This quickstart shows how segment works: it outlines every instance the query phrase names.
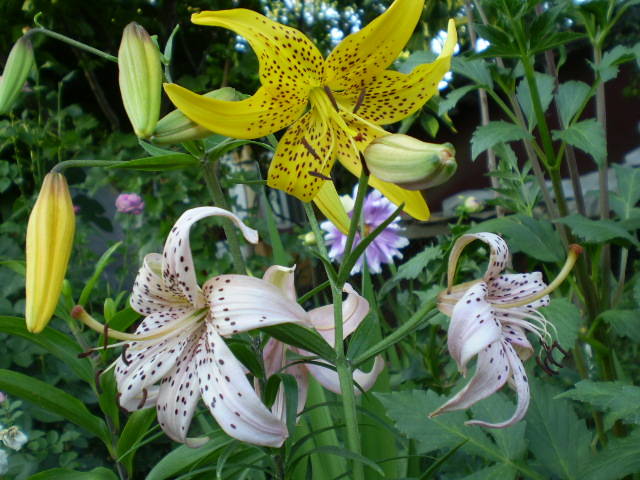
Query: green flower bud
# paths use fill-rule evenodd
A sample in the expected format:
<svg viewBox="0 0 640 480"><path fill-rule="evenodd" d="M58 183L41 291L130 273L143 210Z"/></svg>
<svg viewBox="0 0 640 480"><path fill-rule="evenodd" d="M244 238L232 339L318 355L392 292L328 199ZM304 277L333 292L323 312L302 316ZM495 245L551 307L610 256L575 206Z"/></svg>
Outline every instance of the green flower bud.
<svg viewBox="0 0 640 480"><path fill-rule="evenodd" d="M34 59L33 48L30 41L25 37L21 37L14 45L8 57L3 74L0 78L0 115L8 113L12 107L19 93L23 87L27 79L29 73L34 64Z"/></svg>
<svg viewBox="0 0 640 480"><path fill-rule="evenodd" d="M213 134L212 132L197 124L184 115L181 111L176 109L164 116L158 123L153 133L152 139L155 143L162 144L177 144L192 140L204 138ZM207 97L225 101L233 101L238 99L236 90L230 87L225 87L203 94Z"/></svg>
<svg viewBox="0 0 640 480"><path fill-rule="evenodd" d="M159 118L161 98L162 76L161 56L158 48L144 28L133 22L125 26L118 54L119 74L119 84L124 106L131 123L137 136L141 138L147 138L153 133Z"/></svg>
<svg viewBox="0 0 640 480"><path fill-rule="evenodd" d="M375 140L366 148L364 155L367 166L372 174L382 180L396 184L401 187L410 190L421 190L439 185L447 181L456 172L455 149L450 143L440 145L423 142L407 135L399 134L391 134Z"/></svg>

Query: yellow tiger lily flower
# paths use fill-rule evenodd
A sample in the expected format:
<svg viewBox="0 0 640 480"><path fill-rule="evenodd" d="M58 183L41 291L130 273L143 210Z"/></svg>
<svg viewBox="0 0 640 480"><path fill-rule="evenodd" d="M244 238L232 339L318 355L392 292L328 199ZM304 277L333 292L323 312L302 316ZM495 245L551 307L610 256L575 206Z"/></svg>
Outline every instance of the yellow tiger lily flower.
<svg viewBox="0 0 640 480"><path fill-rule="evenodd" d="M335 189L328 188L331 170L336 159L354 175L359 176L362 168L361 152L375 139L389 133L379 126L398 122L416 111L436 92L439 81L450 68L450 61L457 39L454 20L449 21L447 41L440 55L433 63L420 65L408 75L386 69L399 55L413 32L423 9L424 0L396 0L386 11L363 29L346 37L325 60L314 44L300 31L273 21L257 13L244 9L201 12L192 16L193 23L230 29L248 40L259 60L261 86L253 96L238 102L230 102L201 96L174 84L165 85L166 92L177 108L193 121L214 132L236 138L249 139L261 137L289 127L279 143L269 170L268 186L283 190L306 202L321 197L317 203L323 212L336 217L322 207L334 204ZM404 204L404 211L418 220L429 219L429 209L420 191L409 191L371 175L370 184L397 205Z"/></svg>

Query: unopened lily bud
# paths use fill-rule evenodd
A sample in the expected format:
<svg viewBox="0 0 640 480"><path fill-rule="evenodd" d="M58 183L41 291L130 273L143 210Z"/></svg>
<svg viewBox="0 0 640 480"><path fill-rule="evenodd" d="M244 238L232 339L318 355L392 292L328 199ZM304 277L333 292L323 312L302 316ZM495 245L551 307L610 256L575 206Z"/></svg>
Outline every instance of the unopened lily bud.
<svg viewBox="0 0 640 480"><path fill-rule="evenodd" d="M365 161L371 173L382 180L396 184L401 187L410 190L420 190L433 187L441 184L448 180L456 172L455 149L451 144L433 144L424 142L403 134L391 134L373 141L364 152Z"/></svg>
<svg viewBox="0 0 640 480"><path fill-rule="evenodd" d="M176 109L164 116L158 123L153 133L152 139L155 143L162 144L175 144L182 143L187 141L201 139L206 137L212 135L211 131L203 127L192 121L179 110ZM227 101L232 101L237 100L237 94L236 90L230 87L225 87L203 94L207 97Z"/></svg>
<svg viewBox="0 0 640 480"><path fill-rule="evenodd" d="M137 137L146 138L153 133L159 118L161 98L162 72L160 53L158 48L144 28L134 22L125 26L118 54L119 74L119 84L124 106Z"/></svg>
<svg viewBox="0 0 640 480"><path fill-rule="evenodd" d="M65 177L59 173L51 172L45 177L40 193L28 221L26 244L26 308L25 315L27 329L33 333L39 333L44 329L55 311L60 295L73 243L75 228L75 215L71 198Z"/></svg>
<svg viewBox="0 0 640 480"><path fill-rule="evenodd" d="M298 238L302 241L303 245L308 246L313 246L317 245L317 240L314 233L312 232L308 232L305 234L301 235L300 234Z"/></svg>
<svg viewBox="0 0 640 480"><path fill-rule="evenodd" d="M34 64L34 58L33 49L30 41L25 37L21 37L14 45L9 55L2 75L0 78L0 115L8 113L12 107L19 93L22 89L27 79L29 73Z"/></svg>

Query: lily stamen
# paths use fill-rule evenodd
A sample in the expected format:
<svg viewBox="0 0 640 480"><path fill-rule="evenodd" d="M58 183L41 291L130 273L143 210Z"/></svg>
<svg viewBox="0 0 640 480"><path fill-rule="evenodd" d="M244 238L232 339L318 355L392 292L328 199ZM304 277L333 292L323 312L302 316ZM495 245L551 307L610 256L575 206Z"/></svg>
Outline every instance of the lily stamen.
<svg viewBox="0 0 640 480"><path fill-rule="evenodd" d="M315 171L308 171L308 175L319 178L323 180L327 180L330 181L333 179L330 177L322 174L322 173Z"/></svg>
<svg viewBox="0 0 640 480"><path fill-rule="evenodd" d="M336 111L339 112L339 108L336 100L331 90L328 86L324 86L323 88L328 97Z"/></svg>
<svg viewBox="0 0 640 480"><path fill-rule="evenodd" d="M362 105L365 99L366 93L366 87L363 87L360 92L355 105L352 111L354 115Z"/></svg>
<svg viewBox="0 0 640 480"><path fill-rule="evenodd" d="M574 244L569 245L569 252L567 258L563 267L558 275L547 287L531 296L526 297L518 301L505 303L493 303L496 307L509 309L517 307L525 306L542 298L549 294L558 288L560 284L564 281L571 271L575 264L579 255L582 253L583 249L580 245Z"/></svg>

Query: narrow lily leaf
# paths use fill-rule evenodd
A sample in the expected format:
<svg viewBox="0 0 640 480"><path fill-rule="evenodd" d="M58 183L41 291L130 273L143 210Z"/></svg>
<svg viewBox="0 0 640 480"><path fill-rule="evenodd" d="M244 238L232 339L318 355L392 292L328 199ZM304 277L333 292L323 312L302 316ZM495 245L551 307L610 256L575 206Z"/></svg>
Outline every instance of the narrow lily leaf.
<svg viewBox="0 0 640 480"><path fill-rule="evenodd" d="M460 443L455 447L451 449L430 466L419 478L419 480L426 480L432 477L444 463L446 463L466 442L466 440ZM503 479L506 477L498 477Z"/></svg>
<svg viewBox="0 0 640 480"><path fill-rule="evenodd" d="M333 455L356 461L357 461L370 468L380 475L384 475L384 471L376 463L361 455L339 447L333 446L320 446L302 455L291 462L291 468L293 468L297 463L305 458L309 455L315 453Z"/></svg>
<svg viewBox="0 0 640 480"><path fill-rule="evenodd" d="M113 369L96 376L98 395L98 402L101 409L105 416L109 418L115 429L119 431L120 425L120 414L117 395L117 388L113 371Z"/></svg>
<svg viewBox="0 0 640 480"><path fill-rule="evenodd" d="M280 325L274 325L260 329L275 338L285 343L308 351L317 354L322 358L332 363L335 361L335 352L323 338L315 332L295 324L284 324Z"/></svg>
<svg viewBox="0 0 640 480"><path fill-rule="evenodd" d="M83 472L62 468L57 468L43 471L29 477L30 480L85 480L89 479L94 480L117 480L119 477L114 472L103 467L99 467L87 472Z"/></svg>
<svg viewBox="0 0 640 480"><path fill-rule="evenodd" d="M282 242L277 226L276 220L268 198L266 188L262 188L262 197L263 203L266 213L266 219L269 238L269 242L273 251L273 260L274 264L285 266L290 265L292 261L291 256L286 251Z"/></svg>
<svg viewBox="0 0 640 480"><path fill-rule="evenodd" d="M40 346L59 359L65 364L81 379L88 383L93 383L93 372L88 360L78 358L77 355L82 352L81 347L68 336L50 327L46 327L41 333L35 335L27 331L25 322L23 318L4 316L0 316L0 332L11 335L19 336Z"/></svg>
<svg viewBox="0 0 640 480"><path fill-rule="evenodd" d="M151 156L163 156L172 155L176 153L175 151L157 146L141 139L139 139L138 142L143 149Z"/></svg>
<svg viewBox="0 0 640 480"><path fill-rule="evenodd" d="M136 452L141 441L146 435L151 425L156 417L156 412L154 408L146 408L148 409L139 410L131 414L121 434L116 447L116 452L118 456L118 461L124 465L131 477L133 467L133 462Z"/></svg>
<svg viewBox="0 0 640 480"><path fill-rule="evenodd" d="M173 153L173 154L136 159L123 162L111 166L108 168L119 169L127 169L152 172L157 171L162 171L175 170L194 166L199 164L199 160L189 154L179 153Z"/></svg>
<svg viewBox="0 0 640 480"><path fill-rule="evenodd" d="M4 266L12 270L16 273L24 277L26 271L25 262L20 260L4 260L0 262L0 266Z"/></svg>
<svg viewBox="0 0 640 480"><path fill-rule="evenodd" d="M0 390L33 403L44 409L61 416L101 439L109 447L111 443L111 436L106 424L103 420L89 412L83 402L59 389L41 381L20 373L0 368Z"/></svg>
<svg viewBox="0 0 640 480"><path fill-rule="evenodd" d="M100 259L98 260L93 273L87 282L81 293L78 303L80 305L85 306L94 288L102 273L109 263L113 254L122 244L122 242L117 242L104 252Z"/></svg>

